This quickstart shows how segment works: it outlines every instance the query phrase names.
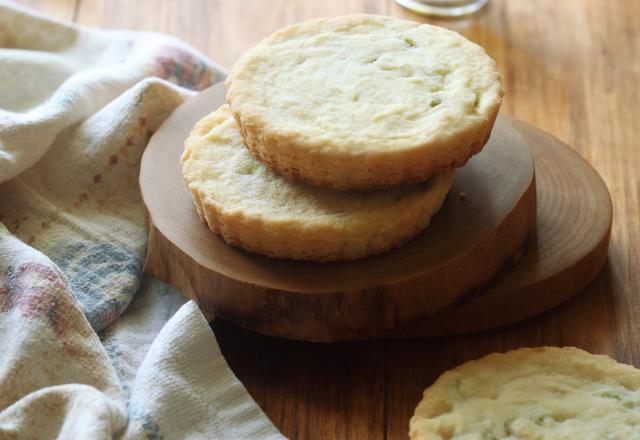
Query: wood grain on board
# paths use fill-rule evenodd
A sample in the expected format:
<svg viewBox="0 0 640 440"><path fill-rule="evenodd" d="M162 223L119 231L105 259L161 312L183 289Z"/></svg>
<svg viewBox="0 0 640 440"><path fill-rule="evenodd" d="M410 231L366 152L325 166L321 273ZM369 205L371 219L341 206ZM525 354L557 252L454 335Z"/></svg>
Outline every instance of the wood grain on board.
<svg viewBox="0 0 640 440"><path fill-rule="evenodd" d="M292 438L406 439L408 421L423 388L431 383L441 372L467 360L492 352L528 345L573 345L640 366L640 243L640 126L638 118L640 111L640 2L633 0L606 2L599 0L490 0L488 8L466 19L435 22L458 31L487 49L503 73L506 93L501 112L536 125L571 146L601 174L612 195L614 220L606 268L586 290L561 306L538 317L508 327L470 335L404 341L345 343L322 345L286 341L245 332L220 323L213 325L227 360L248 389L284 434ZM131 2L123 0L27 0L18 2L88 25L151 30L170 33L188 42L228 68L241 52L277 28L307 18L363 11L434 22L404 11L391 0L348 1L340 0L305 1L233 0L146 0Z"/></svg>

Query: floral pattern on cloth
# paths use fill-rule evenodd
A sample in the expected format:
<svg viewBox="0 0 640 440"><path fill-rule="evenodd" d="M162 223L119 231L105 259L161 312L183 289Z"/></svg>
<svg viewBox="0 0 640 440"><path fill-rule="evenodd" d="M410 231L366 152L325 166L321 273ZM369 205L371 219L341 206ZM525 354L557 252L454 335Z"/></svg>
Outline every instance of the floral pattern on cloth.
<svg viewBox="0 0 640 440"><path fill-rule="evenodd" d="M0 439L58 438L63 439L282 438L229 369L207 322L197 307L169 286L142 274L147 242L144 211L138 184L140 158L151 136L176 107L202 89L224 79L224 72L204 56L176 39L159 34L93 29L56 21L0 0Z"/></svg>
<svg viewBox="0 0 640 440"><path fill-rule="evenodd" d="M110 243L98 243L78 242L71 244L64 244L51 252L51 258L66 275L69 281L69 285L75 294L89 322L94 329L101 330L105 328L125 310L138 289L142 275L142 261L137 254ZM104 293L110 291L112 286L118 286L118 289L107 295Z"/></svg>
<svg viewBox="0 0 640 440"><path fill-rule="evenodd" d="M10 266L6 269L0 282L0 311L4 313L10 313L18 311L22 317L29 319L40 319L48 322L56 337L64 342L66 333L68 329L69 303L60 299L61 295L72 296L61 279L61 274L53 267L35 262L27 262L16 267Z"/></svg>
<svg viewBox="0 0 640 440"><path fill-rule="evenodd" d="M95 330L101 331L124 311L136 292L142 276L142 265L147 239L143 208L137 182L141 155L152 133L171 112L191 94L153 77L140 81L90 117L61 132L38 163L18 176L0 186L0 219L13 234L51 258L62 271Z"/></svg>
<svg viewBox="0 0 640 440"><path fill-rule="evenodd" d="M158 68L158 76L175 83L182 87L194 90L201 90L213 84L212 71L202 59L198 57L194 57L191 53L176 47L167 46L160 49L156 55L156 61Z"/></svg>

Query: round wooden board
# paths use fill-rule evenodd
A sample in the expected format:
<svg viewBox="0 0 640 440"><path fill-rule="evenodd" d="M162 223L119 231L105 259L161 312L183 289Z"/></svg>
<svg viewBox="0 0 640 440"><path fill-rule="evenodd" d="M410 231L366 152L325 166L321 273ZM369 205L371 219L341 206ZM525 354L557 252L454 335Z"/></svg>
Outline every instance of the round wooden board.
<svg viewBox="0 0 640 440"><path fill-rule="evenodd" d="M263 333L295 339L328 341L383 337L408 337L472 331L499 325L531 316L556 305L585 286L598 272L605 260L611 221L611 207L608 192L596 172L563 144L531 127L499 118L486 148L458 172L451 194L426 231L407 245L390 253L353 262L323 264L271 259L229 247L198 219L188 191L180 176L179 159L185 139L194 122L224 102L224 87L219 84L183 104L152 137L142 160L140 182L149 222L150 238L144 271L168 282L199 303L205 313ZM536 156L538 185L543 192L538 195L539 212L536 216L536 188L531 155L527 142ZM528 250L510 273L516 259L523 255L525 242ZM538 237L533 234L537 217ZM526 137L525 141L512 124Z"/></svg>

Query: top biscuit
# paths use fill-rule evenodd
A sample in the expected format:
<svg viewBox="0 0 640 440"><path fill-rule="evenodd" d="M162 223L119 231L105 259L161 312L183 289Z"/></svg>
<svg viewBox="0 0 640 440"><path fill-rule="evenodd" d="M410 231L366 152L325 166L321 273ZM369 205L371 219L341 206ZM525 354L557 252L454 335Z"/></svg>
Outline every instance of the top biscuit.
<svg viewBox="0 0 640 440"><path fill-rule="evenodd" d="M301 179L317 185L341 189L368 189L424 180L445 170L462 165L486 143L499 108L503 92L499 73L494 62L481 47L444 28L372 15L351 15L305 22L279 30L245 53L237 62L227 80L229 104L247 145L255 156L281 174L291 179Z"/></svg>

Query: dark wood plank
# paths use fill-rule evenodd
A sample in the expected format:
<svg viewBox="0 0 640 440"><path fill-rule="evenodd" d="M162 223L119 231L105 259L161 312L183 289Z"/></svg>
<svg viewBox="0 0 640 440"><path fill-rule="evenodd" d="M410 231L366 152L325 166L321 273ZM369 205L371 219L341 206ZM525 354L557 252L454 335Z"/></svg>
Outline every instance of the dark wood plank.
<svg viewBox="0 0 640 440"><path fill-rule="evenodd" d="M384 385L384 350L380 343L321 345L294 343L256 336L217 323L215 329L232 368L281 430L292 438L334 438L365 438L372 431L379 438L386 422L388 438L406 438L409 417L423 389L443 371L466 360L494 351L539 344L574 345L640 366L639 318L640 262L640 149L637 145L640 84L640 2L633 0L606 2L599 0L557 0L521 1L491 0L488 9L468 19L439 22L459 31L484 46L497 61L503 73L507 92L502 111L540 126L575 148L601 173L614 197L614 222L608 266L589 289L561 307L538 318L508 328L467 336L391 343L388 354L387 422L382 415L383 392L375 391ZM278 27L307 18L361 11L391 14L416 20L422 18L404 11L391 0L345 2L341 0L300 1L173 0L169 1L81 0L77 14L80 22L91 25L153 30L171 33L182 38L229 68L241 52ZM65 19L73 16L73 11L59 5L70 4L72 0L24 0L20 1ZM362 366L370 362L374 367L361 377Z"/></svg>
<svg viewBox="0 0 640 440"><path fill-rule="evenodd" d="M291 341L259 335L255 333L244 331L216 319L212 326L225 357L234 371L269 417L285 436L294 439L384 439L384 396L385 382L384 373L385 351L384 342L378 341L323 344Z"/></svg>

